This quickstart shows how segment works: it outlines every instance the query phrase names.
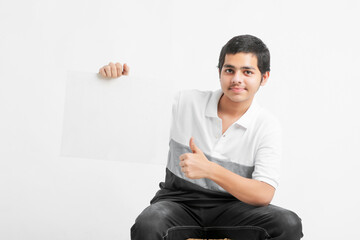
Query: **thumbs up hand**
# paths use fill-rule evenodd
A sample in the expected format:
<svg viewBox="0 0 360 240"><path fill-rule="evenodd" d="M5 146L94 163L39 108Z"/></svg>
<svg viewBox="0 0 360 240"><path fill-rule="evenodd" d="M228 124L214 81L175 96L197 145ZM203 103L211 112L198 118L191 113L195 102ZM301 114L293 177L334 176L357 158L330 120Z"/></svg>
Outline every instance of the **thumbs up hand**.
<svg viewBox="0 0 360 240"><path fill-rule="evenodd" d="M189 144L192 153L187 153L180 155L179 160L180 158L180 162L179 164L181 168L182 172L184 172L185 176L191 179L210 178L213 167L212 167L214 163L210 162L206 157L202 151L197 147L194 141L193 137L191 137Z"/></svg>

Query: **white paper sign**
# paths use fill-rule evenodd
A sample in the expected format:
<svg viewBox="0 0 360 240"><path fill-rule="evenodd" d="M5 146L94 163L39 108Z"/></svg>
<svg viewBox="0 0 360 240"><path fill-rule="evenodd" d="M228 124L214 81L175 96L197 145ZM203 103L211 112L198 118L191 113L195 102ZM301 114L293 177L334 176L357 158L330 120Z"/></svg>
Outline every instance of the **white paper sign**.
<svg viewBox="0 0 360 240"><path fill-rule="evenodd" d="M105 79L94 73L70 72L68 74L64 116L61 156L102 159L137 162L156 163L166 163L168 146L172 102L174 92L154 79L143 79L126 76L115 79Z"/></svg>

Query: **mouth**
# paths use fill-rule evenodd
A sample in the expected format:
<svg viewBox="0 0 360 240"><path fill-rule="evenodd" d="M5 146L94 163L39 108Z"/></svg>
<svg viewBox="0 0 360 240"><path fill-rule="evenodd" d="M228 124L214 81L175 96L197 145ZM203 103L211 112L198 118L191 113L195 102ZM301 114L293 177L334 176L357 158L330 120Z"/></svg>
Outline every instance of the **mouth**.
<svg viewBox="0 0 360 240"><path fill-rule="evenodd" d="M229 89L229 90L237 93L247 90L244 88L236 87L232 87L230 88Z"/></svg>

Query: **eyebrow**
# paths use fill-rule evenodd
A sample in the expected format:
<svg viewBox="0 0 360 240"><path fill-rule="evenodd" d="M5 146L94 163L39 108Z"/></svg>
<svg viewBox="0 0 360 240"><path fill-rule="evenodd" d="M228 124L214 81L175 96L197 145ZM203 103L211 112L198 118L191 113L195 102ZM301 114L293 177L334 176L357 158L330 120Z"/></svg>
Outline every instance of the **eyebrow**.
<svg viewBox="0 0 360 240"><path fill-rule="evenodd" d="M246 70L251 69L252 70L256 70L254 67L250 66L244 66L240 67L241 70L246 69ZM232 65L228 64L226 64L222 67L229 68L237 69L236 68L236 67Z"/></svg>

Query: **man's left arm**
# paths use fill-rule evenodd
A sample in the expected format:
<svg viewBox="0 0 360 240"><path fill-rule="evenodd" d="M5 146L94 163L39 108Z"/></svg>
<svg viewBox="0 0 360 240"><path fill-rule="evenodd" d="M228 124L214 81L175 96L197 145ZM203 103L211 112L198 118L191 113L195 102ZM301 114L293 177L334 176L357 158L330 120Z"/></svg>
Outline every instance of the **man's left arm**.
<svg viewBox="0 0 360 240"><path fill-rule="evenodd" d="M193 179L208 178L216 183L239 200L252 205L261 206L269 205L275 193L275 188L269 184L259 180L246 178L239 175L215 163L208 160L204 154L195 144L193 139L191 137L189 145L193 153L185 153L180 156L180 166L186 177Z"/></svg>
<svg viewBox="0 0 360 240"><path fill-rule="evenodd" d="M215 163L210 162L211 173L209 174L208 178L215 182L225 190L241 201L249 204L259 206L263 206L267 205L271 202L275 192L275 188L272 186L264 182L258 180L246 178L239 175Z"/></svg>

